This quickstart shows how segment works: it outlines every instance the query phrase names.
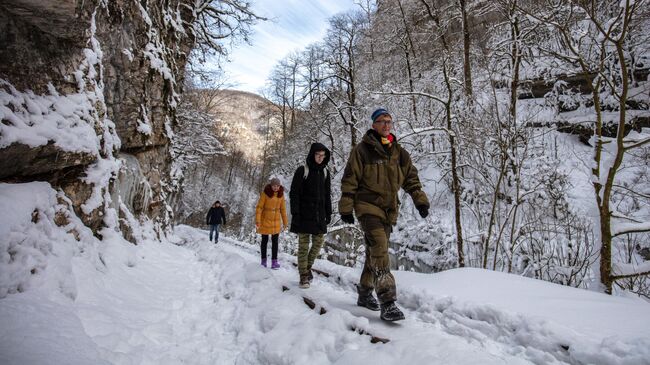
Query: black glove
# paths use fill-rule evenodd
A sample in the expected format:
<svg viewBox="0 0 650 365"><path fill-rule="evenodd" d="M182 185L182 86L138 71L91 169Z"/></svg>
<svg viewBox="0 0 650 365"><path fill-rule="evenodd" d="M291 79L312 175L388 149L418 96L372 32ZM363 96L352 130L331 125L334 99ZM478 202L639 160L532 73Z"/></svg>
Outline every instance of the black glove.
<svg viewBox="0 0 650 365"><path fill-rule="evenodd" d="M341 219L344 223L353 224L355 223L355 220L353 214L341 214Z"/></svg>
<svg viewBox="0 0 650 365"><path fill-rule="evenodd" d="M429 212L429 207L425 205L416 206L419 213L422 218L426 218L428 216Z"/></svg>

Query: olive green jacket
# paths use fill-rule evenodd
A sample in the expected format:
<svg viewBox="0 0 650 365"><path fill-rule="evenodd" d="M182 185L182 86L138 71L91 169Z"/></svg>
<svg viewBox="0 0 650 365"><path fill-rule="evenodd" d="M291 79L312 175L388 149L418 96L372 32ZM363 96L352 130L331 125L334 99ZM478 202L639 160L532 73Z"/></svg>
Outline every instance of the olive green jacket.
<svg viewBox="0 0 650 365"><path fill-rule="evenodd" d="M371 129L364 136L361 142L352 149L344 173L341 183L342 196L339 202L339 211L341 215L350 214L354 211L358 217L368 214L378 216L392 225L396 224L400 203L398 197L398 191L400 187L410 194L416 206L423 206L430 207L426 194L421 190L422 186L419 180L417 168L412 164L409 153L400 146L395 138L387 152L377 138L376 133Z"/></svg>

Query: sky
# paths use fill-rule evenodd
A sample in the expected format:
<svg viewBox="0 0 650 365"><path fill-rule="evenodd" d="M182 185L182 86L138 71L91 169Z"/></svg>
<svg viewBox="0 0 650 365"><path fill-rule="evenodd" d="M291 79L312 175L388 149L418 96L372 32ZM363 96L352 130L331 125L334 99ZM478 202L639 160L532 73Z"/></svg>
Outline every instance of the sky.
<svg viewBox="0 0 650 365"><path fill-rule="evenodd" d="M308 45L321 40L324 36L328 27L328 19L338 13L359 7L354 0L253 0L252 6L257 15L270 19L253 25L250 45L243 43L236 45L229 57L231 61L222 65L230 84L234 84L232 88L251 92L259 93L274 65L291 52L303 50Z"/></svg>

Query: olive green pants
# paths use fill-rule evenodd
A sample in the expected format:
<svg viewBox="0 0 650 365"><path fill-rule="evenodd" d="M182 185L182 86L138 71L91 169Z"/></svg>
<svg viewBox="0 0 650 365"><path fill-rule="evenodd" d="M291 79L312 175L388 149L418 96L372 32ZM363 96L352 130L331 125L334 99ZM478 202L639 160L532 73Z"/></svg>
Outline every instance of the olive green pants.
<svg viewBox="0 0 650 365"><path fill-rule="evenodd" d="M366 247L365 254L365 261L360 280L360 285L367 290L375 289L379 302L384 303L396 300L396 287L395 280L390 271L390 262L388 253L389 241L391 230L391 226L388 222L383 222L381 218L373 215L364 215L359 218L360 225L364 233Z"/></svg>
<svg viewBox="0 0 650 365"><path fill-rule="evenodd" d="M315 260L319 254L324 242L324 235L322 234L313 235L300 233L298 236L299 240L298 255L298 270L301 275L307 274L307 273L311 268ZM310 236L311 238L311 248L310 245Z"/></svg>

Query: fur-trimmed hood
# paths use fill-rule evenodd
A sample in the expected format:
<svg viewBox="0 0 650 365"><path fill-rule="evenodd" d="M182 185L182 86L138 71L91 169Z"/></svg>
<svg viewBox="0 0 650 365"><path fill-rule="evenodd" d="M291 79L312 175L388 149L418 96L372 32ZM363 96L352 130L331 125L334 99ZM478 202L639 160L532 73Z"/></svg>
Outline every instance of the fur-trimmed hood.
<svg viewBox="0 0 650 365"><path fill-rule="evenodd" d="M274 193L270 184L267 184L264 188L264 192L269 198L273 197ZM278 193L278 198L282 198L284 194L284 188L281 184L280 187L277 193Z"/></svg>

